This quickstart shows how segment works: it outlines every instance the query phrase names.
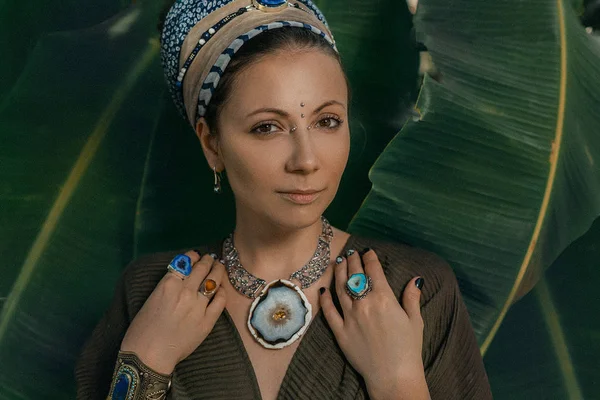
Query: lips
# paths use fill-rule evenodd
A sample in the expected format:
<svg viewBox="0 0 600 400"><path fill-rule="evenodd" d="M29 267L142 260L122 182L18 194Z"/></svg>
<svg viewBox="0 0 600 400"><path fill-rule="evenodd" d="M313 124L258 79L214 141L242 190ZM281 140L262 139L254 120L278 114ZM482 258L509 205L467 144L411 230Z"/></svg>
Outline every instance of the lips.
<svg viewBox="0 0 600 400"><path fill-rule="evenodd" d="M295 190L284 192L280 192L283 196L283 197L292 202L298 204L309 204L315 201L323 190L307 189L303 190L297 189L293 189Z"/></svg>
<svg viewBox="0 0 600 400"><path fill-rule="evenodd" d="M310 189L302 190L298 189L294 189L294 190L287 191L283 191L280 193L293 194L312 194L317 193L323 191L321 190Z"/></svg>

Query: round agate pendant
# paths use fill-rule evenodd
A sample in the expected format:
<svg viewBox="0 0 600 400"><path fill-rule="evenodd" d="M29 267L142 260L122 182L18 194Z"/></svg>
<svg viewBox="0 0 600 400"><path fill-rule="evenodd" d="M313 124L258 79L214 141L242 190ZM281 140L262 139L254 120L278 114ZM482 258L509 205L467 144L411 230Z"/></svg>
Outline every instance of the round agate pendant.
<svg viewBox="0 0 600 400"><path fill-rule="evenodd" d="M268 283L263 289L260 294L253 302L250 308L247 324L252 335L263 347L271 349L281 349L293 343L300 338L309 325L312 317L312 307L305 295L298 286L287 280L281 279Z"/></svg>

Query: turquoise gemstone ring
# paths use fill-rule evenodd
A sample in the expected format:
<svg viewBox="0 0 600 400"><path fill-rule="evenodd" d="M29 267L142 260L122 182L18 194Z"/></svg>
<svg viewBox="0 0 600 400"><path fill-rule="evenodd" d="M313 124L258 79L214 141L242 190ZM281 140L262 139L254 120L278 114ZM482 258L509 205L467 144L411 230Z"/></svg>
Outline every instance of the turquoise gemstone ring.
<svg viewBox="0 0 600 400"><path fill-rule="evenodd" d="M364 298L372 289L372 282L371 277L367 276L363 273L355 273L350 276L346 283L345 289L349 296L355 300L359 300Z"/></svg>
<svg viewBox="0 0 600 400"><path fill-rule="evenodd" d="M179 254L174 257L167 267L168 271L178 276L183 280L189 276L192 270L192 263L190 257L184 254Z"/></svg>

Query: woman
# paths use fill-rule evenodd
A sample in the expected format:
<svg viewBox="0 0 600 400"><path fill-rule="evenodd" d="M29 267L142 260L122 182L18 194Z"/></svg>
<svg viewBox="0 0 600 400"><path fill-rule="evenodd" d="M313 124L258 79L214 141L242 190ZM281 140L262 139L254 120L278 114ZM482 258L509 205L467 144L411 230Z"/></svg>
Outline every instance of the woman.
<svg viewBox="0 0 600 400"><path fill-rule="evenodd" d="M78 398L110 398L244 399L486 399L492 396L469 318L451 268L437 256L419 249L351 235L330 225L322 215L335 196L349 154L348 85L333 38L319 10L308 0L290 3L277 0L228 0L212 2L180 0L168 12L162 34L162 60L174 100L196 131L206 159L215 176L214 191L220 192L220 173L225 170L235 197L236 221L234 233L225 240L191 250L148 255L131 263L124 273L111 306L83 350L77 368Z"/></svg>

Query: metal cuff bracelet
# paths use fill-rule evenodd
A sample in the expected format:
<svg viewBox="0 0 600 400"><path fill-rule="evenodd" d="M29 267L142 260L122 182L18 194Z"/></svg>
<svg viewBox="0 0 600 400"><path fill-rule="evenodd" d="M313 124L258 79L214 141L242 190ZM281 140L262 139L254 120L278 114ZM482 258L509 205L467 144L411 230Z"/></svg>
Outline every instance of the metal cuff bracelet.
<svg viewBox="0 0 600 400"><path fill-rule="evenodd" d="M119 351L110 391L107 400L161 400L165 399L171 384L171 375L167 375L156 372L147 366L139 359L135 353Z"/></svg>

